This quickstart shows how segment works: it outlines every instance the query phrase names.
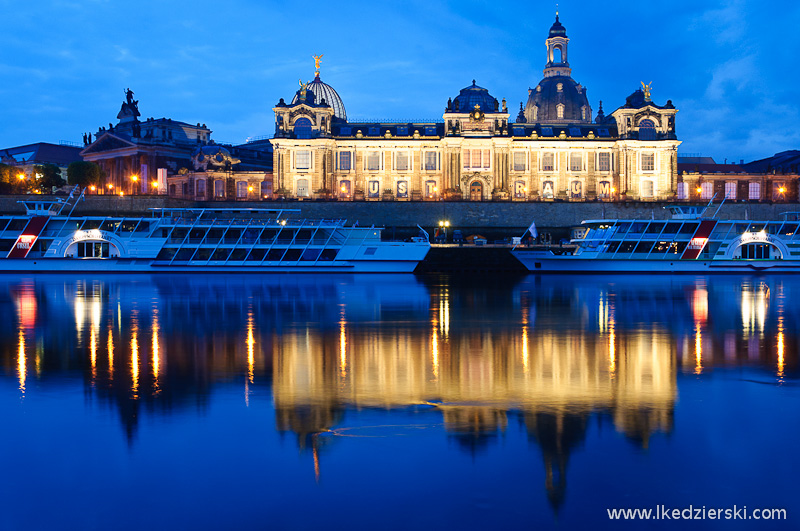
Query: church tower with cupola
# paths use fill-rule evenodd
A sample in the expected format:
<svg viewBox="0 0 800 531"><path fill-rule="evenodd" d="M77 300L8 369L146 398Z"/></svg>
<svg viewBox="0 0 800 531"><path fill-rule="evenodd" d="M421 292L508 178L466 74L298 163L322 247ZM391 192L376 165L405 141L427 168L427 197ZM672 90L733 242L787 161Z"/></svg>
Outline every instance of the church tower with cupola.
<svg viewBox="0 0 800 531"><path fill-rule="evenodd" d="M557 76L570 76L571 72L567 58L568 45L569 39L566 34L566 30L559 20L557 12L555 21L550 29L548 38L546 39L547 57L547 61L544 72L544 77Z"/></svg>

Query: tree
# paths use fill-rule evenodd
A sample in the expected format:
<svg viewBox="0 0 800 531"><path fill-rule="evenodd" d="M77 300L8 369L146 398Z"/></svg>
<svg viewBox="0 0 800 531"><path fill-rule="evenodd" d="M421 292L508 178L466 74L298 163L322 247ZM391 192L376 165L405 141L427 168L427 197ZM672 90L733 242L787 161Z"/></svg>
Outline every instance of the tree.
<svg viewBox="0 0 800 531"><path fill-rule="evenodd" d="M0 193L6 194L17 193L22 193L27 189L28 179L19 180L19 175L24 174L24 170L21 168L16 166L0 163Z"/></svg>
<svg viewBox="0 0 800 531"><path fill-rule="evenodd" d="M86 161L76 161L69 164L67 171L67 177L70 185L78 185L84 188L93 185L97 186L105 177L105 173L100 166L95 163Z"/></svg>
<svg viewBox="0 0 800 531"><path fill-rule="evenodd" d="M42 193L52 193L54 188L64 186L66 183L61 175L61 169L54 164L34 165L34 174L35 176L34 187Z"/></svg>

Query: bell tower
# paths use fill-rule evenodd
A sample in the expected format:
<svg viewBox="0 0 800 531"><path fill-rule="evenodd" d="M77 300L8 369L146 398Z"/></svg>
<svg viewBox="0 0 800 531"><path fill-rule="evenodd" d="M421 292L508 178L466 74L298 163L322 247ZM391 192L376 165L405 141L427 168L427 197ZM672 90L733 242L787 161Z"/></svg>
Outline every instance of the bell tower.
<svg viewBox="0 0 800 531"><path fill-rule="evenodd" d="M566 30L559 20L558 12L557 11L555 21L550 29L548 38L546 39L547 55L547 61L544 71L544 77L559 76L571 76L571 70L567 58L568 44L569 40L566 34Z"/></svg>

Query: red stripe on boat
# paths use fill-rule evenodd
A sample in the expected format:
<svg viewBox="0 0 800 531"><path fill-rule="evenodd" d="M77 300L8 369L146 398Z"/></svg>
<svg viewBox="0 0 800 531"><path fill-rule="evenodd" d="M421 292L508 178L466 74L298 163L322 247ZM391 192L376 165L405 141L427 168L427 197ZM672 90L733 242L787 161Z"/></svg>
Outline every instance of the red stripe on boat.
<svg viewBox="0 0 800 531"><path fill-rule="evenodd" d="M686 260L690 260L697 259L699 255L706 245L710 235L717 222L716 220L703 220L687 246L681 259Z"/></svg>
<svg viewBox="0 0 800 531"><path fill-rule="evenodd" d="M32 217L22 233L18 237L14 245L7 256L7 258L25 258L34 244L39 235L49 219L48 215Z"/></svg>

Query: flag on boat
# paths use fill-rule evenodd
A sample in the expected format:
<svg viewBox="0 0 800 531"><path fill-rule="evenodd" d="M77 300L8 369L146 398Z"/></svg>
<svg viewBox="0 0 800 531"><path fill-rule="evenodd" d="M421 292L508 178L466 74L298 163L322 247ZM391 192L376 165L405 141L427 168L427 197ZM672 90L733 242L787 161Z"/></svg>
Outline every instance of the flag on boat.
<svg viewBox="0 0 800 531"><path fill-rule="evenodd" d="M532 238L536 239L538 237L538 233L535 224L535 220L534 223L533 221L528 229L529 234L530 233Z"/></svg>

